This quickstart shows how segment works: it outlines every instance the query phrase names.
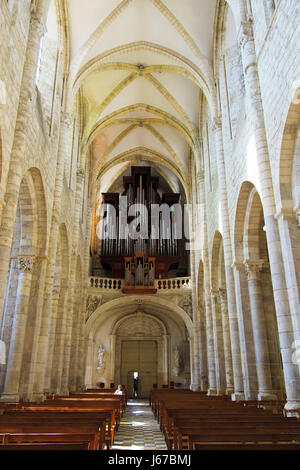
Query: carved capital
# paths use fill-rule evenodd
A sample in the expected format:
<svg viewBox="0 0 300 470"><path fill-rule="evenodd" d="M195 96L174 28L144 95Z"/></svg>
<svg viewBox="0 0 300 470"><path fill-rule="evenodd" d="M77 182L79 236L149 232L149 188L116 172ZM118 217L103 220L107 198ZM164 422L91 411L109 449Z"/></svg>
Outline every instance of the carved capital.
<svg viewBox="0 0 300 470"><path fill-rule="evenodd" d="M263 266L264 260L245 260L244 263L246 269L248 280L260 280L260 274L262 270Z"/></svg>
<svg viewBox="0 0 300 470"><path fill-rule="evenodd" d="M20 272L32 272L34 264L35 264L36 258L34 255L18 255L17 260L17 265Z"/></svg>
<svg viewBox="0 0 300 470"><path fill-rule="evenodd" d="M212 132L214 133L218 131L221 131L222 127L222 120L220 116L218 116L213 118L212 118L209 123L209 126Z"/></svg>
<svg viewBox="0 0 300 470"><path fill-rule="evenodd" d="M240 27L240 29L238 35L238 41L241 47L245 47L245 46L248 42L253 40L253 23L251 18L250 18L246 21L242 21Z"/></svg>
<svg viewBox="0 0 300 470"><path fill-rule="evenodd" d="M211 289L211 293L212 299L216 302L218 298L219 295L219 291L216 289Z"/></svg>
<svg viewBox="0 0 300 470"><path fill-rule="evenodd" d="M202 169L198 171L196 176L197 182L197 184L200 184L204 182L204 170Z"/></svg>
<svg viewBox="0 0 300 470"><path fill-rule="evenodd" d="M66 112L62 114L62 119L61 117L62 122L64 125L64 126L68 128L71 127L72 121L72 117L68 112L67 114Z"/></svg>
<svg viewBox="0 0 300 470"><path fill-rule="evenodd" d="M219 294L221 301L225 302L227 298L227 293L226 289L222 288L219 288Z"/></svg>
<svg viewBox="0 0 300 470"><path fill-rule="evenodd" d="M46 31L46 27L41 17L38 16L34 13L31 18L31 28L32 30L35 34L37 36L40 38L44 35Z"/></svg>
<svg viewBox="0 0 300 470"><path fill-rule="evenodd" d="M76 172L77 179L79 180L83 180L84 178L85 173L83 168L78 168Z"/></svg>

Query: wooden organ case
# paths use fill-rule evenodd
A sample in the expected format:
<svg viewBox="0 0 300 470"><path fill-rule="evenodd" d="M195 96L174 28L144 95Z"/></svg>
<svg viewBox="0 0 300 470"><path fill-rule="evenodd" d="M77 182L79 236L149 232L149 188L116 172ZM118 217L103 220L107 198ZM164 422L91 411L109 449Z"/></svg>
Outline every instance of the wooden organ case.
<svg viewBox="0 0 300 470"><path fill-rule="evenodd" d="M167 232L162 231L162 213L156 210L155 215L151 212L154 204L159 206L164 203L169 207L180 203L180 194L170 193L164 193L161 198L158 191L159 178L151 175L151 167L131 167L131 176L123 176L123 183L124 190L122 194L116 193L102 193L102 200L106 205L107 209L106 214L108 235L102 238L102 244L100 254L100 261L103 267L109 267L113 278L121 278L125 279L124 293L155 293L154 283L155 279L164 279L168 277L169 270L177 267L180 260L176 231L174 213L170 211L170 219ZM138 224L136 238L132 239L128 232L128 227L135 219L137 215L128 215L129 209L135 203L147 208L142 217L148 218L147 224ZM120 211L120 196L127 196L127 205L124 220L124 210ZM115 217L115 224L110 223L110 212L113 205ZM151 236L156 229L156 237ZM165 239L163 233L168 234ZM122 198L123 204L126 199Z"/></svg>

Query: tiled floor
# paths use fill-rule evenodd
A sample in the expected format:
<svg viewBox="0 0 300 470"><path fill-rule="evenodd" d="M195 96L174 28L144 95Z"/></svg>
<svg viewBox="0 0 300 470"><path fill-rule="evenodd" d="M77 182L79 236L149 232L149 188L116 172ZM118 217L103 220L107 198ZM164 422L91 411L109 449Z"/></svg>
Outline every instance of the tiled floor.
<svg viewBox="0 0 300 470"><path fill-rule="evenodd" d="M164 437L147 400L137 399L129 399L128 402L125 414L122 419L118 430L115 436L115 440L112 449L135 450L165 450L167 449Z"/></svg>

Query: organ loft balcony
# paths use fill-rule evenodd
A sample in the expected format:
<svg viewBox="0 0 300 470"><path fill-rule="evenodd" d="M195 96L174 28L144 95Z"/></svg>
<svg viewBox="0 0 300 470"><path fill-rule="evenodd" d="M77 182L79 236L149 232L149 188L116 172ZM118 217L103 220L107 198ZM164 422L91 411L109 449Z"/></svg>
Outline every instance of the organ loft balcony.
<svg viewBox="0 0 300 470"><path fill-rule="evenodd" d="M185 201L184 197L179 188L179 192L174 192L166 181L149 166L132 166L127 174L122 175L109 192L100 192L99 201L94 213L91 246L91 288L102 288L111 290L120 291L124 294L154 294L162 290L179 289L183 286L187 286L189 275L189 254L185 249L184 229L187 216L183 208Z"/></svg>

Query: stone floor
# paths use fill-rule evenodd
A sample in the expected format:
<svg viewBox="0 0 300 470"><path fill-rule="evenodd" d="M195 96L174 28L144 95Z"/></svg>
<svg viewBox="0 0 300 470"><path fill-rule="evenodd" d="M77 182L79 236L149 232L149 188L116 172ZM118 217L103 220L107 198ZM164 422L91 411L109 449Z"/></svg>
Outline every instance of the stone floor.
<svg viewBox="0 0 300 470"><path fill-rule="evenodd" d="M136 399L129 399L126 410L118 430L115 436L115 440L112 449L133 450L165 450L167 449L163 433L162 433L149 404L148 400Z"/></svg>

